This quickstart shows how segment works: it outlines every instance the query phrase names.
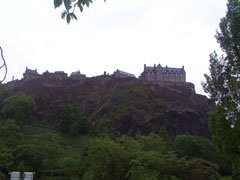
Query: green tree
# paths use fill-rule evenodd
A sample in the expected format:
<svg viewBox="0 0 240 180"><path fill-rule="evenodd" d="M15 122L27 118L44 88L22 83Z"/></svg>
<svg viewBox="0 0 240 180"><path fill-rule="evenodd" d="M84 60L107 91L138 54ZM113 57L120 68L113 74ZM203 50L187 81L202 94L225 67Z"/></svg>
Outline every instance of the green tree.
<svg viewBox="0 0 240 180"><path fill-rule="evenodd" d="M164 125L162 126L161 127L159 130L159 133L158 134L162 137L166 144L169 149L170 149L171 145L171 140L167 130L165 126Z"/></svg>
<svg viewBox="0 0 240 180"><path fill-rule="evenodd" d="M7 146L1 145L0 146L0 172L3 171L1 172L6 172L10 171L10 169L14 162L14 159L11 151ZM1 174L0 176L1 178Z"/></svg>
<svg viewBox="0 0 240 180"><path fill-rule="evenodd" d="M73 123L78 121L78 119L79 113L77 108L70 104L66 104L68 105L60 105L58 109L57 115L57 119L58 129L61 133L70 133L71 129L71 127L73 124ZM75 127L75 129L78 129L78 127Z"/></svg>
<svg viewBox="0 0 240 180"><path fill-rule="evenodd" d="M118 139L119 143L126 149L128 153L130 153L132 158L129 164L129 169L127 173L126 178L132 180L146 180L151 179L153 180L158 179L162 179L166 178L170 179L171 175L174 175L173 172L165 168L172 166L178 162L176 155L168 146L164 139L160 136L156 134L152 133L151 135L145 136L138 134L135 139L130 137L124 136Z"/></svg>
<svg viewBox="0 0 240 180"><path fill-rule="evenodd" d="M90 124L87 118L80 112L78 108L70 104L66 104L60 106L57 113L57 118L58 130L62 133L71 134L69 135L75 136L79 134L87 134L90 126Z"/></svg>
<svg viewBox="0 0 240 180"><path fill-rule="evenodd" d="M219 180L220 178L220 176L218 172L218 167L217 165L205 160L201 159L193 159L188 161L185 168L185 172L180 175L180 177L183 177L183 179L187 179L202 180Z"/></svg>
<svg viewBox="0 0 240 180"><path fill-rule="evenodd" d="M110 120L107 115L103 115L105 116L101 118L92 123L92 130L91 130L94 135L100 136L104 137L103 136L115 137L117 132L116 131L115 129L111 124Z"/></svg>
<svg viewBox="0 0 240 180"><path fill-rule="evenodd" d="M187 160L183 158L181 159L177 159L176 155L171 148L168 148L163 138L156 134L151 134L145 137L139 134L134 138L125 135L117 139L113 140L107 136L101 137L100 138L96 137L87 145L86 153L81 161L85 162L85 168L83 168L84 174L82 179L87 180L101 179L108 180L114 179L129 180L168 180L180 178L180 179L195 180L204 180L206 179L219 180L218 166L211 162L200 159L195 159Z"/></svg>
<svg viewBox="0 0 240 180"><path fill-rule="evenodd" d="M148 180L150 179L155 180L167 177L170 177L170 173L166 173L161 170L166 164L175 162L176 158L175 154L167 149L166 144L160 136L155 134L150 134L152 135L146 136L137 135L136 139L127 136L123 136L119 138L114 141L106 136L102 138L94 138L89 145L87 150L86 165L87 168L83 178L84 180L99 179L109 180L112 179L117 179L122 180L126 179L133 180Z"/></svg>
<svg viewBox="0 0 240 180"><path fill-rule="evenodd" d="M130 162L131 166L130 170L128 171L128 175L129 179L133 180L138 179L145 180L150 179L154 180L167 178L170 179L171 174L173 173L169 171L165 171L164 169L167 165L172 164L177 162L177 159L175 153L169 149L168 145L162 137L156 134L153 133L147 136L137 135L136 140L139 145L138 144L138 149L136 149L136 158L134 159Z"/></svg>
<svg viewBox="0 0 240 180"><path fill-rule="evenodd" d="M15 160L15 164L19 164L18 166L20 166L20 164L18 163L22 163L24 166L26 171L35 172L38 174L40 173L43 168L43 154L41 146L32 142L27 142L29 143L25 143L18 146L14 152Z"/></svg>
<svg viewBox="0 0 240 180"><path fill-rule="evenodd" d="M12 95L12 92L10 88L9 89L7 85L0 85L0 109L2 109L3 105L3 103L4 99L5 99ZM4 119L3 118L3 116L1 112L0 113L0 120Z"/></svg>
<svg viewBox="0 0 240 180"><path fill-rule="evenodd" d="M16 120L16 121L18 124L22 124L28 121L35 107L35 102L32 97L26 95L22 93L21 94L17 94L9 97L7 98L3 101L3 105L2 112L5 119L10 118Z"/></svg>
<svg viewBox="0 0 240 180"><path fill-rule="evenodd" d="M126 179L125 176L128 170L129 164L131 157L129 153L119 144L115 142L108 137L104 137L106 138L94 138L88 146L87 157L87 161L86 159L87 164L86 166L87 168L85 173L83 177L84 180L96 180L94 179L103 180L113 180L111 179L121 180Z"/></svg>
<svg viewBox="0 0 240 180"><path fill-rule="evenodd" d="M194 157L202 157L204 149L203 148L196 137L186 134L182 134L184 135L177 135L174 141L174 148L176 152L177 153L179 158L186 157L189 159L193 158Z"/></svg>
<svg viewBox="0 0 240 180"><path fill-rule="evenodd" d="M15 122L14 120L10 119L8 119L8 120L2 123L0 127L0 144L4 145L12 149L13 150L18 145L21 143L23 135L22 136L22 132L20 128Z"/></svg>
<svg viewBox="0 0 240 180"><path fill-rule="evenodd" d="M53 170L57 167L58 163L59 160L63 152L63 150L60 144L60 142L59 138L56 134L49 132L42 135L39 140L43 155L43 164L45 169L49 170Z"/></svg>
<svg viewBox="0 0 240 180"><path fill-rule="evenodd" d="M222 18L219 26L220 30L216 35L217 42L219 43L224 55L220 56L215 52L210 55L210 75L205 74L206 82L202 82L205 92L209 94L212 99L214 99L217 105L216 109L210 114L210 128L212 132L213 136L213 140L219 149L223 152L228 154L231 158L235 169L240 167L240 70L240 4L240 0L228 0L226 16Z"/></svg>
<svg viewBox="0 0 240 180"><path fill-rule="evenodd" d="M64 11L62 13L62 19L66 19L67 23L68 23L73 19L77 20L77 16L75 15L75 11L76 7L79 8L80 12L83 12L83 7L85 6L89 7L89 6L92 2L92 0L54 0L54 7L57 8L63 5L64 5ZM105 1L107 0L103 0Z"/></svg>
<svg viewBox="0 0 240 180"><path fill-rule="evenodd" d="M12 92L10 88L6 85L0 85L0 107L2 108L3 103L4 99L5 99L13 94L12 93Z"/></svg>
<svg viewBox="0 0 240 180"><path fill-rule="evenodd" d="M177 135L176 139L174 141L174 146L173 146L179 158L193 159L197 158L206 160L211 162L212 163L218 164L218 165L220 169L220 173L224 175L231 175L231 163L228 158L217 151L212 142L208 139L198 136L193 136L185 134L181 135Z"/></svg>
<svg viewBox="0 0 240 180"><path fill-rule="evenodd" d="M16 169L18 171L22 174L20 174L20 179L23 179L23 173L27 171L27 170L22 160L18 165Z"/></svg>

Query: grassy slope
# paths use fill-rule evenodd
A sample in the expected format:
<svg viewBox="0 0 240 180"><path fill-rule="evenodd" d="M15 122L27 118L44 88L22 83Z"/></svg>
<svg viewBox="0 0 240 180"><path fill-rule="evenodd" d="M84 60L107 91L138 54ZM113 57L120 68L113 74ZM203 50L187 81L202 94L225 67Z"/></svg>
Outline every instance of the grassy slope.
<svg viewBox="0 0 240 180"><path fill-rule="evenodd" d="M48 123L44 123L38 122L39 123L34 123L26 125L23 128L23 133L26 141L36 141L38 136L40 136L44 134L44 133L51 132L58 134L62 146L64 150L64 156L69 157L73 157L74 155L79 153L84 147L89 140L91 138L87 136L69 137L71 136L62 135L58 133L57 133L55 128L50 126Z"/></svg>

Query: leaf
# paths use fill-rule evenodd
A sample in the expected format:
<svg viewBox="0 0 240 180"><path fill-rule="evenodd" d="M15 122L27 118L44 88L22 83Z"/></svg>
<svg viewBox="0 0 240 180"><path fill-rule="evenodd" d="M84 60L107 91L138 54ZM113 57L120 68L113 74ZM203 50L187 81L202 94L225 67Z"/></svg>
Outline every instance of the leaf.
<svg viewBox="0 0 240 180"><path fill-rule="evenodd" d="M72 8L71 4L71 0L64 0L64 4L67 11L68 11Z"/></svg>
<svg viewBox="0 0 240 180"><path fill-rule="evenodd" d="M87 6L88 8L89 6L89 2L90 1L86 0L86 2L85 2Z"/></svg>
<svg viewBox="0 0 240 180"><path fill-rule="evenodd" d="M67 14L67 18L66 18L68 25L70 23L71 19L71 18L70 14Z"/></svg>
<svg viewBox="0 0 240 180"><path fill-rule="evenodd" d="M54 7L57 8L61 6L62 4L62 0L54 0Z"/></svg>
<svg viewBox="0 0 240 180"><path fill-rule="evenodd" d="M79 1L78 6L81 12L83 12L83 6L81 5L81 1L80 3Z"/></svg>
<svg viewBox="0 0 240 180"><path fill-rule="evenodd" d="M71 17L75 19L76 20L77 20L77 16L73 13L69 14L71 15Z"/></svg>

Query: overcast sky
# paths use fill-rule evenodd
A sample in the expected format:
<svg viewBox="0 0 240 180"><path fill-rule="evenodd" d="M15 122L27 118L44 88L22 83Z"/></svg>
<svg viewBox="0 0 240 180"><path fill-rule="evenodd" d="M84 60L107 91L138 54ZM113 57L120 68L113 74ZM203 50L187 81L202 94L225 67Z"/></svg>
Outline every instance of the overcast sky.
<svg viewBox="0 0 240 180"><path fill-rule="evenodd" d="M70 76L71 72L79 70L88 77L100 75L105 71L111 73L117 69L132 73L137 77L143 72L144 63L148 66L152 66L159 63L163 66L175 67L179 67L185 66L187 81L195 84L197 92L203 94L201 83L204 79L203 74L208 72L209 60L209 55L214 49L219 50L219 46L214 37L221 17L225 16L227 0L107 0L106 4L103 0L96 0L89 8L85 8L83 14L77 11L78 21L73 21L68 25L61 17L62 8L56 10L53 6L53 0L0 0L0 44L4 51L4 56L7 62L8 68L8 72L7 81L12 80L13 75L15 79L21 79L26 67L33 69L37 69L40 74L47 70L51 72L58 71L65 71Z"/></svg>

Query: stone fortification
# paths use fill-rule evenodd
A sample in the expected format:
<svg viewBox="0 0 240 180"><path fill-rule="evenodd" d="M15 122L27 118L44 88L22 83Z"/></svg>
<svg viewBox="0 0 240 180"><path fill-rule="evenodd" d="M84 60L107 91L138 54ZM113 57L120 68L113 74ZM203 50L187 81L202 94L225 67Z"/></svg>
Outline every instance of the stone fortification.
<svg viewBox="0 0 240 180"><path fill-rule="evenodd" d="M29 80L36 79L40 77L40 74L38 74L37 69L33 70L29 69L26 67L25 74L24 72L23 76L25 80Z"/></svg>
<svg viewBox="0 0 240 180"><path fill-rule="evenodd" d="M69 78L67 74L63 71L59 71L51 72L47 71L42 74L39 74L37 71L37 69L33 70L28 68L27 67L23 75L23 78L24 76L23 80L27 81L35 79L43 78L48 79L61 79L59 80ZM79 71L73 72L71 74L70 78L78 80L82 80L86 78L86 75L80 73L80 69Z"/></svg>
<svg viewBox="0 0 240 180"><path fill-rule="evenodd" d="M82 80L86 78L86 75L80 73L80 70L79 70L75 72L72 72L70 77L76 79Z"/></svg>
<svg viewBox="0 0 240 180"><path fill-rule="evenodd" d="M150 84L155 84L167 87L183 90L187 91L186 90L190 93L195 93L195 87L193 83L186 82L186 73L183 65L182 68L174 68L166 66L167 67L162 67L159 63L156 67L155 63L154 66L146 66L146 63L144 66L144 70L140 76L139 79L145 83Z"/></svg>
<svg viewBox="0 0 240 180"><path fill-rule="evenodd" d="M195 89L194 84L187 82L186 81L186 73L184 67L180 68L174 68L166 66L167 67L162 67L160 64L152 66L146 66L146 63L144 66L144 70L139 77L140 78L136 78L133 74L123 71L117 69L114 73L110 75L105 73L102 75L96 77L103 77L99 79L104 79L104 81L106 81L113 78L119 79L120 78L133 78L138 80L144 83L145 84L155 84L167 87L169 87L186 91L188 91L191 93L195 93ZM82 81L89 78L86 77L86 75L80 73L80 71L72 72L69 78L66 72L60 71L58 71L51 73L47 71L42 74L38 74L37 69L33 70L26 68L26 72L22 75L24 76L23 81L27 81L35 79L46 79L57 80L72 79ZM17 86L18 83L14 82L16 83L12 83L12 85Z"/></svg>
<svg viewBox="0 0 240 180"><path fill-rule="evenodd" d="M159 63L157 66L155 65L152 67L148 66L147 67L145 63L143 73L141 74L139 78L142 80L159 84L163 82L186 82L186 73L184 69L184 66L181 67L183 68L174 68L166 66L167 67L162 67Z"/></svg>
<svg viewBox="0 0 240 180"><path fill-rule="evenodd" d="M56 78L59 79L63 79L68 77L67 73L66 73L63 71L56 71L53 73L51 73L47 71L43 73L42 76L48 78L52 78L52 79Z"/></svg>

